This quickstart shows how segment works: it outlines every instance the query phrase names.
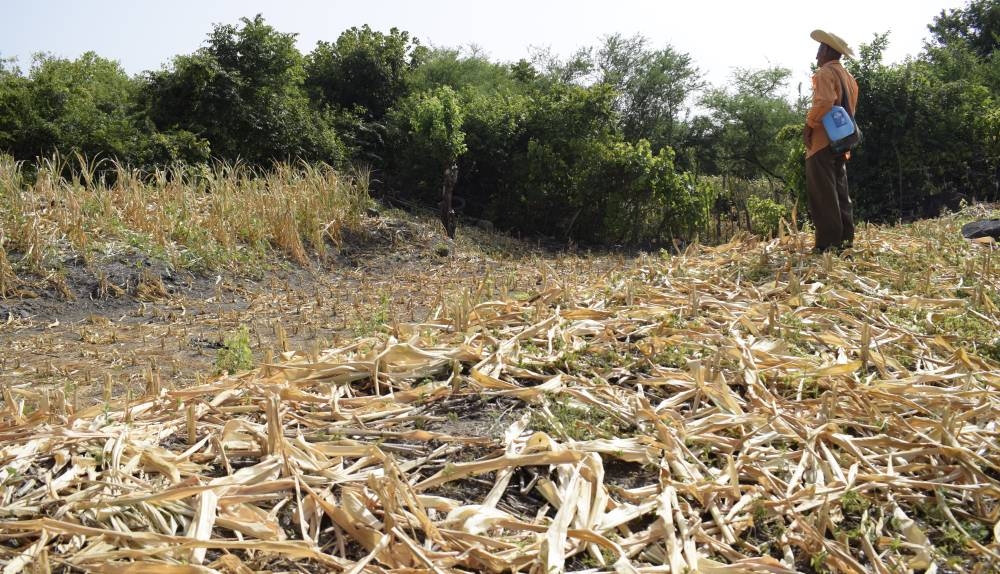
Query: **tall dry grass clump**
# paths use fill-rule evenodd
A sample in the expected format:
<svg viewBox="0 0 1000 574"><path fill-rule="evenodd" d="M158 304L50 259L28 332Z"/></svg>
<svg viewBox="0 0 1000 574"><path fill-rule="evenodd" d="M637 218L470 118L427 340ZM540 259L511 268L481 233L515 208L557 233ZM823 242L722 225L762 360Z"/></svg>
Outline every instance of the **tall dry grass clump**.
<svg viewBox="0 0 1000 574"><path fill-rule="evenodd" d="M359 226L364 208L369 201L367 172L343 173L326 164L277 163L269 170L255 169L239 162L195 166L175 165L147 173L114 161L54 155L29 166L6 157L0 159L0 219L8 238L7 252L16 271L38 273L55 264L49 256L69 250L89 260L95 255L117 255L132 248L182 269L209 270L254 263L276 253L304 265L313 256L324 256L327 244L338 244L344 231Z"/></svg>
<svg viewBox="0 0 1000 574"><path fill-rule="evenodd" d="M23 163L15 161L10 156L0 155L0 224L7 241L4 246L5 258L14 253L21 268L30 272L37 272L41 270L50 242L46 240L48 233L45 217L51 199L48 194L38 194L26 186L22 173ZM39 182L44 188L44 180Z"/></svg>
<svg viewBox="0 0 1000 574"><path fill-rule="evenodd" d="M7 207L15 201L15 191L20 187L19 180L10 177L15 171L6 167L10 164L14 164L13 159L0 153L0 299L15 294L17 278L10 263L7 251L8 240L6 236L6 231L14 226L11 220L12 210Z"/></svg>
<svg viewBox="0 0 1000 574"><path fill-rule="evenodd" d="M18 279L11 265L5 247L6 239L0 232L0 299L17 294Z"/></svg>

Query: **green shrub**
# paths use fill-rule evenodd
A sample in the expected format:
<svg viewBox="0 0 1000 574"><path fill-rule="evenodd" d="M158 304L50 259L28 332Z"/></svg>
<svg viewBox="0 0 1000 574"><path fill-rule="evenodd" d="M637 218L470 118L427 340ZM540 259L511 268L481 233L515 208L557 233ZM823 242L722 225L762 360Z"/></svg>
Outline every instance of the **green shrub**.
<svg viewBox="0 0 1000 574"><path fill-rule="evenodd" d="M250 343L249 333L246 326L241 326L238 330L225 337L223 345L219 350L215 365L219 373L232 374L252 368L254 363Z"/></svg>
<svg viewBox="0 0 1000 574"><path fill-rule="evenodd" d="M759 235L772 236L777 234L782 219L787 216L788 211L785 206L770 199L752 195L747 198L747 208L750 215L752 230Z"/></svg>

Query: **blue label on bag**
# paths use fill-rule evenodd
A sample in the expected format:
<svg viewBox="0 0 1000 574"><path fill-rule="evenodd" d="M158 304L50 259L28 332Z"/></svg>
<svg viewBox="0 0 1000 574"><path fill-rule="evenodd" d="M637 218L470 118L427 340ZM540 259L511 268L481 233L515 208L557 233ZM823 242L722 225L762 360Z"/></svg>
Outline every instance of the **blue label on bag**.
<svg viewBox="0 0 1000 574"><path fill-rule="evenodd" d="M843 107L834 105L832 109L823 116L822 122L828 137L830 141L836 141L848 136L855 131L854 121Z"/></svg>
<svg viewBox="0 0 1000 574"><path fill-rule="evenodd" d="M849 119L846 114L839 110L834 110L832 116L832 121L835 127L841 127L848 123Z"/></svg>

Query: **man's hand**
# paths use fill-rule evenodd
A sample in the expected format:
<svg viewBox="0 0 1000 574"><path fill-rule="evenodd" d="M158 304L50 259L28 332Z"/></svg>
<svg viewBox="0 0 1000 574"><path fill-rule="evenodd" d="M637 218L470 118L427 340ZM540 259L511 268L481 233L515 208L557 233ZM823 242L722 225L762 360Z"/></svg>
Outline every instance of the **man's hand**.
<svg viewBox="0 0 1000 574"><path fill-rule="evenodd" d="M803 130L803 141L806 148L808 150L811 144L811 140L812 136L813 128L807 124L806 124Z"/></svg>

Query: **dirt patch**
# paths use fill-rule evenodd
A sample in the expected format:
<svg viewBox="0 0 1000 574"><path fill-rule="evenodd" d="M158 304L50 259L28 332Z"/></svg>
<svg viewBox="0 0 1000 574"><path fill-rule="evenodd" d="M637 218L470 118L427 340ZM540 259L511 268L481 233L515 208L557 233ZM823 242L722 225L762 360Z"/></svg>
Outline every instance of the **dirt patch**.
<svg viewBox="0 0 1000 574"><path fill-rule="evenodd" d="M623 461L615 458L605 456L603 460L606 484L625 490L643 487L658 483L660 471L656 466Z"/></svg>
<svg viewBox="0 0 1000 574"><path fill-rule="evenodd" d="M438 403L427 413L435 418L435 422L428 429L447 434L457 436L481 437L499 441L503 438L503 433L515 419L523 414L524 404L518 400L501 397L482 397L469 395Z"/></svg>
<svg viewBox="0 0 1000 574"><path fill-rule="evenodd" d="M541 285L544 272L571 275L594 267L566 254L474 229L460 229L457 240L448 240L435 220L396 214L371 218L364 232L347 237L305 268L277 259L240 275L229 273L200 275L178 271L134 249L89 261L67 254L58 273L25 279L22 297L0 299L0 344L6 350L0 358L0 385L29 386L65 392L67 400L84 407L101 399L108 385L113 396L139 391L152 383L172 388L190 385L217 372L216 362L226 336L245 326L255 363L286 350L317 350L390 328L394 324L426 321L471 297L482 300L497 292L531 292ZM464 425L484 427L487 434L503 433L483 418L463 420Z"/></svg>

